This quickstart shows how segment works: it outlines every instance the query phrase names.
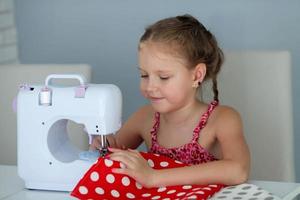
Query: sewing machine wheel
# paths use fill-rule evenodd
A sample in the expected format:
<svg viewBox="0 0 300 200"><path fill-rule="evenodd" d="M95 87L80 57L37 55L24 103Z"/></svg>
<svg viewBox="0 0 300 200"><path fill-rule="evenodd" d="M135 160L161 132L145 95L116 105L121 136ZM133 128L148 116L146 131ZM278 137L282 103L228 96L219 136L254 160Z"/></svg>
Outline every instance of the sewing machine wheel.
<svg viewBox="0 0 300 200"><path fill-rule="evenodd" d="M71 120L66 119L62 119L57 121L50 127L47 138L48 147L53 156L58 160L62 162L71 162L77 159L79 152L88 150L88 136L84 129L84 124L78 124Z"/></svg>

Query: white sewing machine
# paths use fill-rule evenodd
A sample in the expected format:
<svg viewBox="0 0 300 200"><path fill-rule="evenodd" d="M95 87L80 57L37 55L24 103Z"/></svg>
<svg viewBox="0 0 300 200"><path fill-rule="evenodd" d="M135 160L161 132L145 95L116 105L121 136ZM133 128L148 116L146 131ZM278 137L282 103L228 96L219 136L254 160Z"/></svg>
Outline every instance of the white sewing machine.
<svg viewBox="0 0 300 200"><path fill-rule="evenodd" d="M67 132L67 123L69 119L79 124L84 124L86 130L89 135L101 135L105 142L105 135L115 133L121 125L122 96L118 87L111 84L86 84L85 77L75 74L53 74L46 77L45 86L30 85L21 85L17 99L18 152L18 174L25 182L26 188L65 191L71 191L76 184L93 163L78 159L79 149L74 146L69 140ZM51 84L52 79L76 79L80 81L80 86L64 87L58 87ZM103 149L107 148L105 143Z"/></svg>

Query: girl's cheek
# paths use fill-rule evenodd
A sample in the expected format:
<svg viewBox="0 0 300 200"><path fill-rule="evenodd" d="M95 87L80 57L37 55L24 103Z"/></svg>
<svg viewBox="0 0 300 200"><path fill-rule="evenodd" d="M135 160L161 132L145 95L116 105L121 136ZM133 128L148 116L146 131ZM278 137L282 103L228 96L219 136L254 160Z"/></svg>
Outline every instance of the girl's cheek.
<svg viewBox="0 0 300 200"><path fill-rule="evenodd" d="M142 82L140 84L140 90L144 95L146 92L146 84Z"/></svg>
<svg viewBox="0 0 300 200"><path fill-rule="evenodd" d="M145 88L144 90L141 86L140 89L140 91L143 97L144 96L146 99L148 95L147 94L145 90Z"/></svg>

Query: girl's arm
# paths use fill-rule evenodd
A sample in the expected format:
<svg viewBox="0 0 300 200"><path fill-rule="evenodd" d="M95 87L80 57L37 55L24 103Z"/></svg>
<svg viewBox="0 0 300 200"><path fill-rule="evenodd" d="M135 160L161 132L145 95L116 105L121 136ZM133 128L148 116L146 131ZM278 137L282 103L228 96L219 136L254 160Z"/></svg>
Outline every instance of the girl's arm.
<svg viewBox="0 0 300 200"><path fill-rule="evenodd" d="M123 162L128 167L124 169L115 169L114 172L119 173L126 174L132 177L146 187L154 187L174 185L193 184L201 184L220 183L228 185L235 185L246 181L248 177L250 161L249 151L242 132L242 123L239 114L231 108L223 107L219 109L217 116L214 118L216 137L221 147L223 158L220 160L202 164L192 166L170 169L154 170L148 166L146 161L142 158L137 151L128 150L128 151L117 150L113 149L114 154L111 155L111 159Z"/></svg>

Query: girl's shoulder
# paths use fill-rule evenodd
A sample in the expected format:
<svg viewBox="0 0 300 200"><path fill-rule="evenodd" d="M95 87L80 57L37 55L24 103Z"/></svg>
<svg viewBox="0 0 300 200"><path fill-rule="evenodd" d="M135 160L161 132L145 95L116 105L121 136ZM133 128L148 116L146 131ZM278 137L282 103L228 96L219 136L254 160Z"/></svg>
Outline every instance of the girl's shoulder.
<svg viewBox="0 0 300 200"><path fill-rule="evenodd" d="M239 115L239 112L234 108L230 106L226 105L219 105L215 108L215 112L219 117L230 116L234 116Z"/></svg>
<svg viewBox="0 0 300 200"><path fill-rule="evenodd" d="M154 118L155 112L152 107L151 105L144 105L137 109L137 111L132 114L131 118L137 123L142 124L140 125L145 125L149 123L152 123Z"/></svg>
<svg viewBox="0 0 300 200"><path fill-rule="evenodd" d="M238 111L232 107L225 105L218 105L212 113L211 115L211 119L214 123L215 125L219 126L224 127L224 125L228 126L229 125L236 124L240 124L241 122L241 117Z"/></svg>
<svg viewBox="0 0 300 200"><path fill-rule="evenodd" d="M214 112L212 112L211 117L211 123L214 128L215 132L218 133L222 134L224 136L230 134L238 134L242 133L242 120L240 115L238 111L232 107L224 105L220 105L215 108Z"/></svg>

